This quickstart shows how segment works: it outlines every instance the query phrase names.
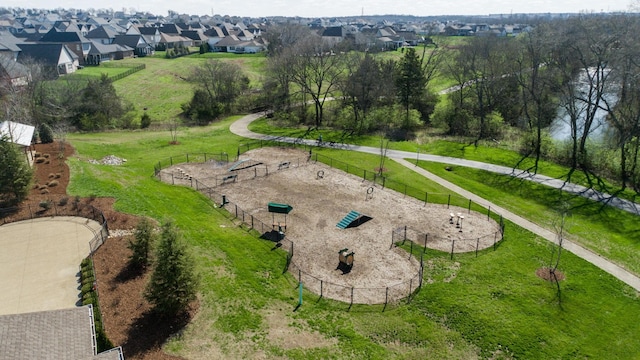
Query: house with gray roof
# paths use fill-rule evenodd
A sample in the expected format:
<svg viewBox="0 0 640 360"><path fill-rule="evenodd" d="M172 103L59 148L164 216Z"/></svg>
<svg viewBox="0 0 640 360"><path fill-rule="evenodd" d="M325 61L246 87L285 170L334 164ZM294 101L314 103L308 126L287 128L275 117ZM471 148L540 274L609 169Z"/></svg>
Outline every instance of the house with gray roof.
<svg viewBox="0 0 640 360"><path fill-rule="evenodd" d="M52 69L49 73L60 75L72 73L76 71L79 65L78 56L67 47L67 45L60 43L27 43L23 44L19 44L21 51L18 57L18 61L24 62L27 59L31 59L42 64L46 67Z"/></svg>
<svg viewBox="0 0 640 360"><path fill-rule="evenodd" d="M0 316L0 360L21 360L44 359L69 360L124 360L124 355L120 347L115 348L98 354L92 305L83 306L60 310L36 312L21 314L4 315Z"/></svg>

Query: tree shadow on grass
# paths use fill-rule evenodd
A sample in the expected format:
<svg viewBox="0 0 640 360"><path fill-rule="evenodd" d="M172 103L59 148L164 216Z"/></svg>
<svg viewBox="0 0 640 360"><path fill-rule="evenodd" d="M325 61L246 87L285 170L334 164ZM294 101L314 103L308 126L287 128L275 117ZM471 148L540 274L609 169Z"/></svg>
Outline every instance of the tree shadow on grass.
<svg viewBox="0 0 640 360"><path fill-rule="evenodd" d="M122 345L126 358L133 358L141 354L145 354L152 350L160 349L163 344L173 335L182 331L190 321L197 307L195 306L189 310L174 316L165 316L151 310L144 313L132 323L128 331L126 342Z"/></svg>

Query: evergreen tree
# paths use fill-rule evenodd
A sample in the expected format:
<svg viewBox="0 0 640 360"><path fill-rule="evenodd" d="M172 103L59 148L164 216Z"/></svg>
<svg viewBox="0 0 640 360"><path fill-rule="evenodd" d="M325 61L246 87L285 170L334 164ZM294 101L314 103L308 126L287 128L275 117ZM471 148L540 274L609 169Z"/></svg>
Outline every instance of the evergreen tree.
<svg viewBox="0 0 640 360"><path fill-rule="evenodd" d="M54 141L54 136L53 131L49 125L45 123L43 123L39 126L38 130L40 139L40 142L44 144L51 143Z"/></svg>
<svg viewBox="0 0 640 360"><path fill-rule="evenodd" d="M156 237L154 233L153 224L147 218L143 218L138 224L134 232L134 241L129 241L128 248L132 250L132 253L130 259L131 264L139 268L144 268L150 263L150 248Z"/></svg>
<svg viewBox="0 0 640 360"><path fill-rule="evenodd" d="M406 123L409 124L409 115L410 105L420 102L420 100L426 92L426 80L419 57L416 53L414 48L408 48L403 57L398 64L398 67L396 79L396 88L399 101L404 107L406 112Z"/></svg>
<svg viewBox="0 0 640 360"><path fill-rule="evenodd" d="M144 294L145 298L154 306L154 310L163 315L174 316L186 310L190 302L195 299L198 279L195 273L194 263L186 248L176 227L171 221L165 221L162 226L160 241L156 253L156 260L154 269Z"/></svg>
<svg viewBox="0 0 640 360"><path fill-rule="evenodd" d="M33 173L26 161L25 155L20 152L16 145L11 142L5 137L0 137L0 169L3 169L0 172L0 203L5 202L10 204L20 202L27 196Z"/></svg>

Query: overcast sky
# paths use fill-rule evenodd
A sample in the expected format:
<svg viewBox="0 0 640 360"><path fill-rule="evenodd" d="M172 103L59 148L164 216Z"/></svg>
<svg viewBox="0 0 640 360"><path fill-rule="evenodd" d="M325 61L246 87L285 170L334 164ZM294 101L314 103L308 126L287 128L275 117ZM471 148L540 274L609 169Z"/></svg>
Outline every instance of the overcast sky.
<svg viewBox="0 0 640 360"><path fill-rule="evenodd" d="M337 0L263 0L253 1L231 0L198 1L184 0L106 0L102 1L70 0L3 0L0 6L7 7L40 8L75 8L79 9L96 8L110 8L114 10L133 9L140 11L149 11L157 15L167 15L168 9L183 13L201 15L214 13L224 15L257 17L268 16L278 16L327 17L338 16L401 14L421 16L440 15L476 15L522 13L557 13L629 11L631 3L638 4L640 0L514 0Z"/></svg>

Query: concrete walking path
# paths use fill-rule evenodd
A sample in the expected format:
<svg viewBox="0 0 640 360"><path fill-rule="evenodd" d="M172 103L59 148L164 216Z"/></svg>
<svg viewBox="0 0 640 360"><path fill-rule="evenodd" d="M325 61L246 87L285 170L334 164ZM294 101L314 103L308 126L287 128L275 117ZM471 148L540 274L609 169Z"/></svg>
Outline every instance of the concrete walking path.
<svg viewBox="0 0 640 360"><path fill-rule="evenodd" d="M395 150L387 150L387 157L394 159L414 159L441 163L450 165L467 167L515 177L535 182L558 189L596 201L601 202L636 215L640 215L640 204L639 204L575 184L546 176L519 170L504 166L451 157ZM249 114L230 125L230 131L235 134L247 138L261 140L272 140L290 143L294 143L331 148L336 148L378 155L381 153L379 148L355 145L334 143L324 143L320 144L315 140L273 136L255 133L248 130L248 124L264 116L264 113Z"/></svg>
<svg viewBox="0 0 640 360"><path fill-rule="evenodd" d="M557 244L556 234L484 199L425 170L416 166L404 159L415 159L442 163L451 165L468 167L516 177L532 181L569 192L595 201L599 201L636 215L640 215L640 205L636 203L598 192L576 184L567 183L563 181L546 176L515 170L508 167L457 158L394 150L388 150L386 156L415 171L429 179L449 189L486 207L491 206L492 210L499 213L505 218L547 240ZM330 147L379 155L381 149L372 147L345 144L325 143L320 144L315 140L291 138L260 134L252 132L247 128L250 123L264 116L266 113L258 113L245 116L231 124L230 131L235 134L250 139L276 141L314 146ZM563 248L591 263L622 281L636 290L640 292L640 278L634 274L593 252L565 239L563 243Z"/></svg>
<svg viewBox="0 0 640 360"><path fill-rule="evenodd" d="M402 165L466 198L470 199L475 203L477 203L501 215L506 219L527 230L553 243L558 244L558 240L555 233L533 223L499 206L433 174L403 159L393 158L392 159ZM632 287L637 291L640 291L640 278L626 270L595 253L581 246L564 238L563 245L564 249L591 263L622 281Z"/></svg>

